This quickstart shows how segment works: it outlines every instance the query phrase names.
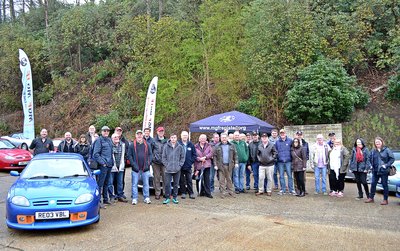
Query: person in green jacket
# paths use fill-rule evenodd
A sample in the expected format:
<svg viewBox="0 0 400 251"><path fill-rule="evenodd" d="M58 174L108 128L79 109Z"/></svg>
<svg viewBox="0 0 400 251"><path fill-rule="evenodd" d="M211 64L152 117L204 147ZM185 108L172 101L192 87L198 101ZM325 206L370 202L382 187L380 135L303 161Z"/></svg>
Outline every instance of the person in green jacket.
<svg viewBox="0 0 400 251"><path fill-rule="evenodd" d="M234 134L234 140L232 141L233 145L235 145L237 151L239 163L239 166L234 168L233 172L233 176L235 191L235 193L245 193L244 184L245 172L246 164L248 160L249 156L249 150L245 141L241 140L240 139L240 135L239 131L235 131Z"/></svg>

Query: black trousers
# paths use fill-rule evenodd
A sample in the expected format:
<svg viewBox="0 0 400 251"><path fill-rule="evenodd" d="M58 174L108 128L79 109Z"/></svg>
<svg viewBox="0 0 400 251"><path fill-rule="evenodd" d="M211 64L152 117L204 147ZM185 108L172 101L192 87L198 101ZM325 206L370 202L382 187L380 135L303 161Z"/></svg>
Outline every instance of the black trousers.
<svg viewBox="0 0 400 251"><path fill-rule="evenodd" d="M365 193L367 197L368 199L369 197L369 189L367 181L367 173L362 172L358 172L356 171L354 172L355 178L357 185L359 197L363 198L363 194L362 185L364 188Z"/></svg>
<svg viewBox="0 0 400 251"><path fill-rule="evenodd" d="M192 177L192 170L190 169L187 170L181 169L180 180L180 186L179 190L181 194L187 194L191 195L195 192L193 192Z"/></svg>
<svg viewBox="0 0 400 251"><path fill-rule="evenodd" d="M336 179L336 174L334 170L331 169L329 175L329 180L331 191L339 192L339 191L343 192L344 188L344 181L346 174L347 173L339 173L338 179L337 177Z"/></svg>
<svg viewBox="0 0 400 251"><path fill-rule="evenodd" d="M305 183L304 176L305 178L304 171L297 171L299 172L294 172L294 174L296 181L297 188L299 191L299 193L305 192Z"/></svg>
<svg viewBox="0 0 400 251"><path fill-rule="evenodd" d="M199 195L202 196L207 196L211 195L210 186L210 168L205 168L199 172L203 172L202 176L201 185L201 191ZM199 185L200 181L198 180L196 180L197 193L198 192L199 194Z"/></svg>

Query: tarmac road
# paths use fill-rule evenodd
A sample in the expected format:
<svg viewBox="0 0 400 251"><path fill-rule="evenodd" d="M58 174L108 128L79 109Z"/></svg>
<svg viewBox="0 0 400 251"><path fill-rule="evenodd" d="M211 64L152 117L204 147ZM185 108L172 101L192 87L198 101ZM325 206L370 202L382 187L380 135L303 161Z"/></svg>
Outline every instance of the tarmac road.
<svg viewBox="0 0 400 251"><path fill-rule="evenodd" d="M117 203L102 210L100 223L81 228L46 231L20 231L8 229L5 224L5 206L4 201L9 187L15 179L4 172L0 174L0 250L322 250L400 250L399 235L400 199L390 195L388 206L380 206L379 202L382 198L382 194L378 193L374 204L366 204L353 198L357 195L355 183L347 182L343 199L313 194L314 180L312 174L308 174L307 183L308 196L300 198L291 195L279 196L274 193L272 197L262 196L256 197L253 190L233 198L221 199L216 191L213 199L198 197L194 200L180 200L179 205L163 205L152 196L152 205L147 205L140 201L135 207L128 203ZM128 170L126 181L126 194L130 197L130 170Z"/></svg>

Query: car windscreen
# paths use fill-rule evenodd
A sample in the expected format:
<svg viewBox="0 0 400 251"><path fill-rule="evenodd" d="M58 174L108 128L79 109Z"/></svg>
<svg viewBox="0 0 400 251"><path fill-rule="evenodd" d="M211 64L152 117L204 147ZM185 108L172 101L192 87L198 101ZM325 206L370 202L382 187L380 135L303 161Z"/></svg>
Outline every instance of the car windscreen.
<svg viewBox="0 0 400 251"><path fill-rule="evenodd" d="M32 160L22 173L20 178L27 179L37 179L60 178L64 178L83 177L90 176L82 161L77 159L40 159L38 160Z"/></svg>
<svg viewBox="0 0 400 251"><path fill-rule="evenodd" d="M0 140L0 149L12 149L16 148L13 144L6 140Z"/></svg>

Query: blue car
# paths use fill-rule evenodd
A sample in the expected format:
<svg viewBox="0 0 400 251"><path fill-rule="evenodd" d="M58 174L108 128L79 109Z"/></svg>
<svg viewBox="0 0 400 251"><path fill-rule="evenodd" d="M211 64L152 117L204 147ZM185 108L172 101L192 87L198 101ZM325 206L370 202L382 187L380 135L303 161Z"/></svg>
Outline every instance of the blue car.
<svg viewBox="0 0 400 251"><path fill-rule="evenodd" d="M396 195L399 199L400 197L400 182L399 182L396 187Z"/></svg>
<svg viewBox="0 0 400 251"><path fill-rule="evenodd" d="M100 193L94 175L98 175L101 172L98 170L91 172L81 155L69 153L48 153L35 156L21 173L15 171L9 172L13 176L20 176L10 188L7 196L6 205L6 223L9 228L28 230L66 228L81 226L96 223L100 220Z"/></svg>

